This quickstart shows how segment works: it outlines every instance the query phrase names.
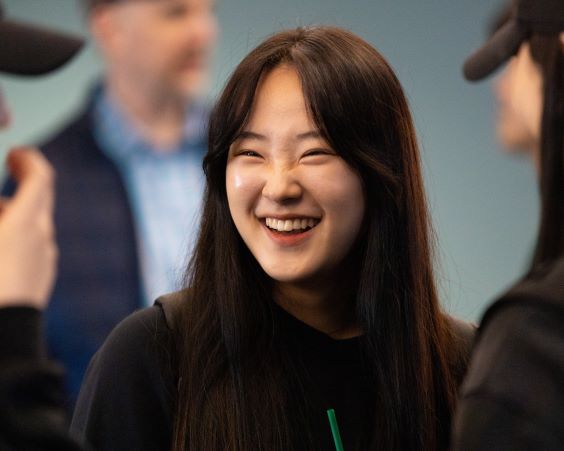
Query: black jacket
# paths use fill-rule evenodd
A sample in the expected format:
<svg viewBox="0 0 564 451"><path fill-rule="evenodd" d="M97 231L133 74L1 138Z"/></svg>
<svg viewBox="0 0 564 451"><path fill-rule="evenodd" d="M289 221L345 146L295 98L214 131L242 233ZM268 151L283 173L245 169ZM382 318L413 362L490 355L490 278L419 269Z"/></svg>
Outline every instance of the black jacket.
<svg viewBox="0 0 564 451"><path fill-rule="evenodd" d="M0 308L0 450L29 451L47 450L76 451L82 449L69 435L66 420L66 412L63 407L63 370L45 358L41 327L41 313L33 308L23 307Z"/></svg>
<svg viewBox="0 0 564 451"><path fill-rule="evenodd" d="M555 263L541 270L519 283L489 308L483 319L468 375L463 387L462 396L455 424L455 451L493 450L498 451L551 451L564 450L564 257Z"/></svg>

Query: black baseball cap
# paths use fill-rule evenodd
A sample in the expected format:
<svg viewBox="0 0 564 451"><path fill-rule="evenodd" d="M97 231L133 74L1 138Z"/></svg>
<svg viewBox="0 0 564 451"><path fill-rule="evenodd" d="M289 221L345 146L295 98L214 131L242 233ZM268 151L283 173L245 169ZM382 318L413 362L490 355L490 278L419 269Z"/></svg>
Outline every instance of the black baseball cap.
<svg viewBox="0 0 564 451"><path fill-rule="evenodd" d="M0 72L21 75L41 75L57 69L73 57L84 44L84 40L77 36L26 23L6 19L1 3L0 4Z"/></svg>
<svg viewBox="0 0 564 451"><path fill-rule="evenodd" d="M512 56L516 54L521 44L533 34L557 34L564 30L564 0L514 0L510 18L484 45L470 56L464 64L463 71L465 78L470 81L478 81L491 74Z"/></svg>

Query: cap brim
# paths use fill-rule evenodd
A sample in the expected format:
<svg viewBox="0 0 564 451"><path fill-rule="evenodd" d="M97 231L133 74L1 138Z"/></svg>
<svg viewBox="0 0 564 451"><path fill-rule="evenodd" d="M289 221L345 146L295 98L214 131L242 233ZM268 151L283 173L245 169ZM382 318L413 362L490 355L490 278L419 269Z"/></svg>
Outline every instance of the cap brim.
<svg viewBox="0 0 564 451"><path fill-rule="evenodd" d="M478 81L491 74L512 56L516 54L522 42L526 39L527 35L526 31L520 26L516 20L511 20L502 27L479 49L472 54L466 61L463 68L464 77L470 81Z"/></svg>
<svg viewBox="0 0 564 451"><path fill-rule="evenodd" d="M57 69L71 59L84 44L84 40L79 37L41 27L5 20L0 20L0 72L21 75L41 75Z"/></svg>

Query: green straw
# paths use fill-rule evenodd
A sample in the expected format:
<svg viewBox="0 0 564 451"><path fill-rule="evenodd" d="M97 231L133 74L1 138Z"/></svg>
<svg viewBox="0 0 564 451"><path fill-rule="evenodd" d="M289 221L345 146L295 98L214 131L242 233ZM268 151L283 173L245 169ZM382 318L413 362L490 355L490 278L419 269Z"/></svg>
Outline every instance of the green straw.
<svg viewBox="0 0 564 451"><path fill-rule="evenodd" d="M344 449L341 438L339 428L336 417L334 409L328 409L327 412L328 417L333 437L335 445L336 451L344 451Z"/></svg>

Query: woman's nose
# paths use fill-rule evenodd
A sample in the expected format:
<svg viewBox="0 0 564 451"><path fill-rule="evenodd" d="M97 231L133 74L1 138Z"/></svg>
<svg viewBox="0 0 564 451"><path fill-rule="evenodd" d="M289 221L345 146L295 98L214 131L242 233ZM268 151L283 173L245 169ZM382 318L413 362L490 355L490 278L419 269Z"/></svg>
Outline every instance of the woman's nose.
<svg viewBox="0 0 564 451"><path fill-rule="evenodd" d="M263 196L272 201L278 203L287 203L300 198L303 192L302 187L292 170L287 168L275 168L268 173L262 192Z"/></svg>

